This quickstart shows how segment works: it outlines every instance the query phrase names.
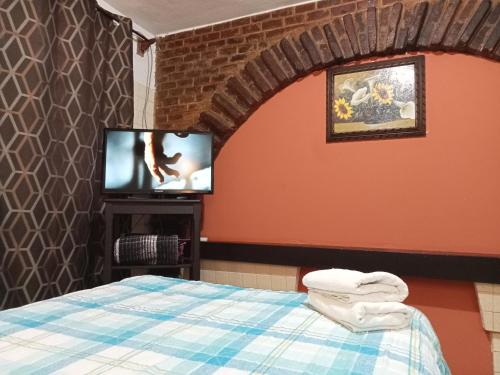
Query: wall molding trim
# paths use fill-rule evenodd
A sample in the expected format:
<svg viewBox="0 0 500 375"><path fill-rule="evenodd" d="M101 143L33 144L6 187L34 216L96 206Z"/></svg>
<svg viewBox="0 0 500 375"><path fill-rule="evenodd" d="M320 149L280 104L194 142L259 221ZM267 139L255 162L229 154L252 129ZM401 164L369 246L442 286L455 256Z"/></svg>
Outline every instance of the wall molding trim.
<svg viewBox="0 0 500 375"><path fill-rule="evenodd" d="M487 256L482 254L466 255L459 255L455 253L442 253L423 251L408 251L402 250L311 246L218 242L201 242L201 258L205 259L283 265L290 266L321 268L331 268L331 267L356 269L364 272L379 271L386 271L402 276L408 276L493 283L500 284L500 256Z"/></svg>
<svg viewBox="0 0 500 375"><path fill-rule="evenodd" d="M203 87L203 92L196 99L197 104L178 105L180 112L198 111L199 119L196 124L181 124L195 129L212 131L215 135L215 148L217 153L224 144L252 113L277 92L298 79L320 69L370 57L393 55L409 52L430 51L461 52L500 61L500 3L496 0L407 0L403 1L387 0L368 0L362 8L357 4L347 4L330 8L331 13L322 13L329 4L338 4L334 1L326 0L308 4L309 10L305 6L293 8L296 13L304 8L309 12L305 20L314 20L294 28L285 26L287 21L279 22L279 13L270 12L270 20L257 25L262 29L276 21L278 37L267 33L251 54L239 54L237 59L219 58L227 65L217 68L220 50L198 54L207 58L214 55L211 65L201 70L200 74L210 71L216 72L218 84ZM159 45L186 45L185 41L195 39L198 34L215 45L230 42L238 46L244 44L248 37L223 37L225 31L215 32L216 26L205 31L200 29L193 34L180 33L159 39ZM156 112L157 126L171 128L179 127L179 122L170 122L169 116L162 113L168 106L167 98L157 96ZM179 86L182 82L160 81L156 84L160 93L166 83ZM157 62L160 73L164 64L161 54ZM252 17L244 27L251 27L258 18ZM196 90L196 78L192 83Z"/></svg>

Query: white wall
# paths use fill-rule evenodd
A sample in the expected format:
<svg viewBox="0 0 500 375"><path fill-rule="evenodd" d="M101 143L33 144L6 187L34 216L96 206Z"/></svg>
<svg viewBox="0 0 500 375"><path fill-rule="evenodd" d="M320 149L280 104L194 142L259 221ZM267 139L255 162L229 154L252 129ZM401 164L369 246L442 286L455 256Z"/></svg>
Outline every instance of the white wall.
<svg viewBox="0 0 500 375"><path fill-rule="evenodd" d="M134 51L133 55L134 83L134 128L141 128L145 127L150 128L154 128L154 108L155 86L155 72L156 46L154 43L150 48L151 52L148 52L142 57L137 54L137 42L135 41L138 37L134 34ZM124 14L103 0L98 0L98 4L103 8L113 13L126 16L130 18L134 21L133 15ZM156 37L150 32L134 22L133 23L133 28L148 38ZM148 83L148 75L151 76Z"/></svg>

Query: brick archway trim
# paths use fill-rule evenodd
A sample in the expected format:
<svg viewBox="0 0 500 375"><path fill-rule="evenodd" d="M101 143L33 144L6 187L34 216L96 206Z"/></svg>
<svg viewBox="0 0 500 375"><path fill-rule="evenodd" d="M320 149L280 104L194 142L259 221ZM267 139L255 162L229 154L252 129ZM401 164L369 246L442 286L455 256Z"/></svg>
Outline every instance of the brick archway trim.
<svg viewBox="0 0 500 375"><path fill-rule="evenodd" d="M216 155L231 136L259 106L280 90L302 77L326 67L368 57L388 55L414 51L434 51L457 52L476 55L500 62L500 2L481 0L395 1L391 6L379 7L372 4L365 10L333 18L330 23L320 26L315 26L297 35L285 37L275 44L263 50L255 57L247 61L243 69L237 74L228 78L225 84L213 94L209 109L200 113L199 120L193 129L213 131L215 138L215 149Z"/></svg>

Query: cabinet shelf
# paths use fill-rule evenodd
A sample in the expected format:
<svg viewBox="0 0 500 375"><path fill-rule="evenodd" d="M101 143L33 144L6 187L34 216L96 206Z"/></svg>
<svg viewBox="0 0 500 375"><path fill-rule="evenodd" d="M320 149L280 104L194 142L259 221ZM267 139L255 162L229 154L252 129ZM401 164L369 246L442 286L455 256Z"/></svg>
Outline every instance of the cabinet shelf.
<svg viewBox="0 0 500 375"><path fill-rule="evenodd" d="M105 199L105 213L106 229L103 280L106 284L111 282L113 271L126 271L135 269L154 270L162 270L189 269L189 279L199 280L200 276L199 246L200 236L201 201L196 199L183 200L175 199ZM156 264L152 265L114 264L112 258L114 241L123 234L133 234L132 224L126 224L124 229L116 225L122 220L118 217L127 216L136 215L157 215L162 222L173 223L175 228L179 229L179 241L185 242L189 256L184 258L183 263L171 265ZM187 233L182 234L183 230Z"/></svg>
<svg viewBox="0 0 500 375"><path fill-rule="evenodd" d="M112 269L122 270L135 269L168 269L183 268L187 268L192 267L193 263L181 263L183 264L169 265L112 265Z"/></svg>

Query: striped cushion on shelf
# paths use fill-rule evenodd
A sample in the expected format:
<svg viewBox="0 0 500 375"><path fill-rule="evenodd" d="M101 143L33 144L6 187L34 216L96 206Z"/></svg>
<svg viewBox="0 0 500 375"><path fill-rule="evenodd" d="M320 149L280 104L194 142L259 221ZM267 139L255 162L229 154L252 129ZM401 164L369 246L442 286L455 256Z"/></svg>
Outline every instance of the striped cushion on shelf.
<svg viewBox="0 0 500 375"><path fill-rule="evenodd" d="M178 264L181 255L179 249L179 239L177 235L161 235L139 234L130 234L116 239L114 246L114 260L116 264L125 265L131 264L142 265L151 265L162 264L169 265Z"/></svg>

